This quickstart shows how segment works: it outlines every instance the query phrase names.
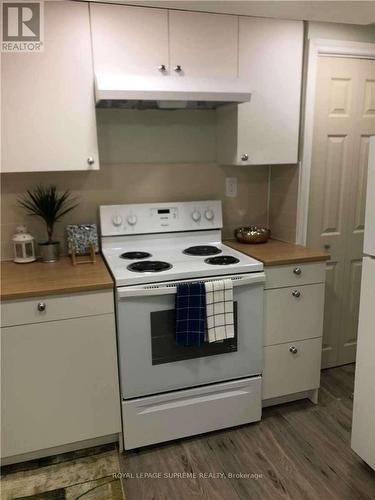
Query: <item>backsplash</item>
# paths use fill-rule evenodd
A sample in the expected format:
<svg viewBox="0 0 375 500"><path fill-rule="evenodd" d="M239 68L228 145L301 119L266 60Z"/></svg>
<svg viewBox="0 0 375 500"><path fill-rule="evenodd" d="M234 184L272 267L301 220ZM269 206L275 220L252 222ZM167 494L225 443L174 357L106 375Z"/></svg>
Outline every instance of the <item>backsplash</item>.
<svg viewBox="0 0 375 500"><path fill-rule="evenodd" d="M271 166L270 185L269 222L272 232L273 237L280 240L294 243L296 236L297 214L298 190L298 179L299 173L298 166L294 165L285 165L281 166Z"/></svg>
<svg viewBox="0 0 375 500"><path fill-rule="evenodd" d="M103 204L157 202L162 201L183 201L213 199L219 199L223 201L224 238L232 237L235 227L246 224L267 224L268 208L268 167L252 167L244 168L229 166L219 166L213 163L165 164L102 164L100 171L84 172L61 172L1 174L2 207L1 224L1 258L5 260L12 258L12 247L10 241L17 225L26 224L39 242L45 240L44 225L34 217L27 216L24 210L17 206L17 198L27 190L39 183L56 184L59 190L69 189L79 200L79 206L56 225L56 238L65 243L64 231L67 224L98 222L98 206ZM225 177L238 177L238 196L234 198L225 197Z"/></svg>

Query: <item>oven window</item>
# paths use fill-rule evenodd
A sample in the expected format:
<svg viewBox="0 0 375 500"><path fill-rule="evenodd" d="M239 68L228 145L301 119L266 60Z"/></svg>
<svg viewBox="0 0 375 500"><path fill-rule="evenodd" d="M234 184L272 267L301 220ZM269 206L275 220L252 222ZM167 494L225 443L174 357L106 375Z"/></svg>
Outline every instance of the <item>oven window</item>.
<svg viewBox="0 0 375 500"><path fill-rule="evenodd" d="M237 351L237 301L233 304L235 337L224 341L212 343L205 342L200 346L185 346L177 345L175 339L175 310L168 310L153 312L150 313L151 327L152 355L152 365L164 364L189 359L228 353Z"/></svg>

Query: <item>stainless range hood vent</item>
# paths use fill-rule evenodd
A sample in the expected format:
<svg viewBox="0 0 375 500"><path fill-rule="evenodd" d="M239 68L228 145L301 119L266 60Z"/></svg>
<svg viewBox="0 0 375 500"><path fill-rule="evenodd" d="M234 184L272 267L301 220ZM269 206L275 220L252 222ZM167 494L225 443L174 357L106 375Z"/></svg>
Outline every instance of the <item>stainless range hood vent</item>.
<svg viewBox="0 0 375 500"><path fill-rule="evenodd" d="M238 79L210 78L187 78L183 76L163 76L157 77L138 75L121 75L101 74L96 76L95 92L97 107L102 108L137 109L162 109L166 110L187 109L213 109L228 104L236 104L249 101L251 96L248 84Z"/></svg>

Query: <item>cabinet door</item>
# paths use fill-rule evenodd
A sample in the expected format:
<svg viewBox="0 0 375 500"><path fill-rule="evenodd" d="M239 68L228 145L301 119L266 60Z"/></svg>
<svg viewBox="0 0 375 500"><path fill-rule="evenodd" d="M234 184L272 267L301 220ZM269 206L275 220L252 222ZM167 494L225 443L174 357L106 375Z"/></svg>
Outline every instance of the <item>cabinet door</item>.
<svg viewBox="0 0 375 500"><path fill-rule="evenodd" d="M120 408L118 383L114 315L107 314L66 320L1 328L2 374L1 406L2 446L1 455L5 457L49 448L120 432L121 427L119 412Z"/></svg>
<svg viewBox="0 0 375 500"><path fill-rule="evenodd" d="M238 112L238 153L237 160L240 164L242 155L247 154L251 164L278 164L297 163L298 157L299 125L303 42L303 22L240 17L239 26L239 77L248 80L252 94L250 102L239 105Z"/></svg>
<svg viewBox="0 0 375 500"><path fill-rule="evenodd" d="M94 96L93 91L93 76L88 4L81 2L63 2L45 2L44 13L44 28L45 34L44 51L39 53L2 53L1 91L2 171L7 172L18 172L99 169Z"/></svg>
<svg viewBox="0 0 375 500"><path fill-rule="evenodd" d="M179 64L182 69L180 75L196 77L221 77L236 78L238 71L238 16L181 11L169 11L170 49L171 71Z"/></svg>
<svg viewBox="0 0 375 500"><path fill-rule="evenodd" d="M165 64L167 72L169 63L168 48L168 10L135 7L120 5L110 5L91 3L90 8L95 73L101 73L160 74L158 67Z"/></svg>

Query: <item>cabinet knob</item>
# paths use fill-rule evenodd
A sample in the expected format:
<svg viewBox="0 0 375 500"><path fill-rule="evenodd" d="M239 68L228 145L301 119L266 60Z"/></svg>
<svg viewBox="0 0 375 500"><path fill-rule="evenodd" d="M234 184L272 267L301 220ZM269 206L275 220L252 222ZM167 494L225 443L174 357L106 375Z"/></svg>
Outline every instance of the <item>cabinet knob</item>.
<svg viewBox="0 0 375 500"><path fill-rule="evenodd" d="M46 304L43 302L39 302L37 306L38 311L40 312L44 312L46 309Z"/></svg>
<svg viewBox="0 0 375 500"><path fill-rule="evenodd" d="M293 290L292 293L293 296L297 298L299 298L301 296L301 292L297 290Z"/></svg>
<svg viewBox="0 0 375 500"><path fill-rule="evenodd" d="M93 165L94 163L94 159L93 157L89 157L87 158L87 162L89 165Z"/></svg>
<svg viewBox="0 0 375 500"><path fill-rule="evenodd" d="M174 70L175 72L179 73L183 70L182 69L181 65L176 65L174 68Z"/></svg>
<svg viewBox="0 0 375 500"><path fill-rule="evenodd" d="M292 354L296 354L298 351L298 350L295 346L291 346L289 349L289 350Z"/></svg>
<svg viewBox="0 0 375 500"><path fill-rule="evenodd" d="M243 153L242 155L241 153L241 161L246 161L250 158L249 157L247 153Z"/></svg>
<svg viewBox="0 0 375 500"><path fill-rule="evenodd" d="M301 275L302 271L300 267L297 267L293 269L293 273L297 275Z"/></svg>
<svg viewBox="0 0 375 500"><path fill-rule="evenodd" d="M166 70L166 66L163 64L162 64L158 66L158 70L161 72L165 72Z"/></svg>
<svg viewBox="0 0 375 500"><path fill-rule="evenodd" d="M325 250L329 250L331 247L331 245L329 244L325 244L324 247Z"/></svg>

